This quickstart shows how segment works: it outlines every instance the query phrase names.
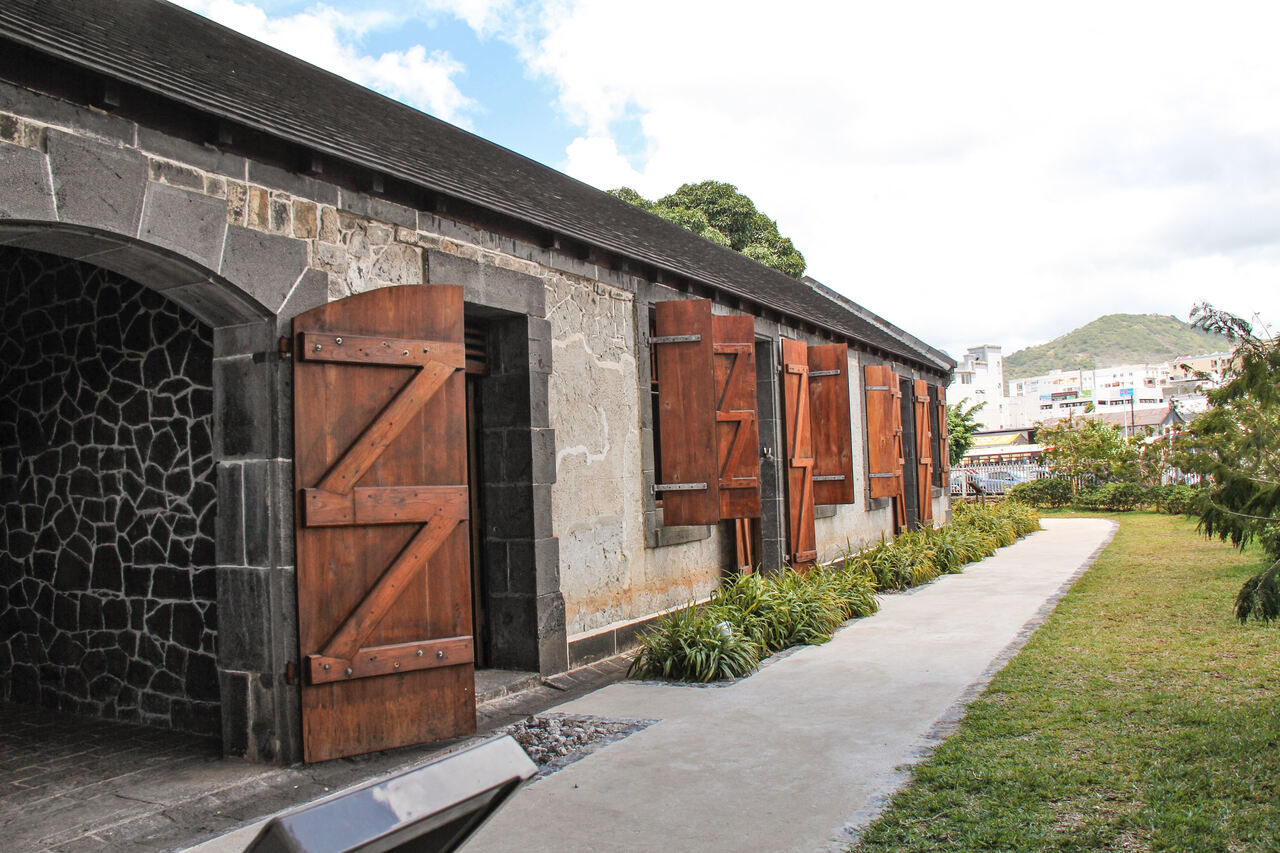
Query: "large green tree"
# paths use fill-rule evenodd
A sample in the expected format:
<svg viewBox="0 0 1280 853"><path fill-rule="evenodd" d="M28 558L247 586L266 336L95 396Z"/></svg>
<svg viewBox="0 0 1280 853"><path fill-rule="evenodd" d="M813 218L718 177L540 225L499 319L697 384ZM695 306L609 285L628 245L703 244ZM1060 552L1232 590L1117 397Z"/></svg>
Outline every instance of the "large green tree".
<svg viewBox="0 0 1280 853"><path fill-rule="evenodd" d="M1207 485L1198 506L1201 526L1206 535L1228 541L1240 548L1257 539L1275 562L1245 584L1236 602L1236 615L1243 621L1254 617L1268 622L1280 617L1280 339L1260 336L1242 319L1201 302L1191 313L1193 324L1208 331L1224 334L1235 342L1235 357L1230 379L1222 387L1208 392L1210 409L1195 419L1176 443L1178 466L1200 474Z"/></svg>
<svg viewBox="0 0 1280 853"><path fill-rule="evenodd" d="M790 239L782 236L775 221L757 209L753 201L730 184L716 181L703 181L683 185L674 192L656 201L647 200L632 188L624 187L609 191L615 196L647 211L677 224L711 241L728 247L795 278L801 277L806 267L804 258Z"/></svg>
<svg viewBox="0 0 1280 853"><path fill-rule="evenodd" d="M975 434L980 426L976 420L976 415L987 403L980 402L965 408L962 403L951 404L947 405L947 432L950 464L954 466L959 465L964 455L972 446Z"/></svg>
<svg viewBox="0 0 1280 853"><path fill-rule="evenodd" d="M1131 480L1137 477L1137 465L1142 444L1140 440L1127 437L1121 428L1094 418L1067 418L1050 427L1042 427L1037 433L1037 442L1045 447L1044 456L1046 463L1059 473L1072 478L1089 477L1104 482Z"/></svg>

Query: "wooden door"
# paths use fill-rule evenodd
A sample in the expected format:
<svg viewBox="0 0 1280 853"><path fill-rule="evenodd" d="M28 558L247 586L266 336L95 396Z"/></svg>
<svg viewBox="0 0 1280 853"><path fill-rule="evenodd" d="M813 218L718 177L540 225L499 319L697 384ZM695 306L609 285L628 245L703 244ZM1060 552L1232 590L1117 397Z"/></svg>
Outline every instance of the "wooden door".
<svg viewBox="0 0 1280 853"><path fill-rule="evenodd" d="M895 527L900 530L906 527L906 509L904 500L903 471L905 462L903 445L901 409L901 392L898 377L890 365L866 365L864 369L864 390L866 410L868 459L870 497L875 498L887 497L893 500L895 515Z"/></svg>
<svg viewBox="0 0 1280 853"><path fill-rule="evenodd" d="M808 346L810 399L812 439L815 463L813 476L814 500L817 505L853 504L855 499L853 469L852 429L848 369L848 347L844 343Z"/></svg>
<svg viewBox="0 0 1280 853"><path fill-rule="evenodd" d="M716 524L720 519L719 463L713 363L714 341L711 303L707 300L672 300L655 304L655 336L651 338L658 387L659 465L657 488L662 497L663 519L666 526Z"/></svg>
<svg viewBox="0 0 1280 853"><path fill-rule="evenodd" d="M925 380L914 380L913 384L917 458L917 480L919 515L921 523L932 522L933 450L934 446L931 419L929 385Z"/></svg>
<svg viewBox="0 0 1280 853"><path fill-rule="evenodd" d="M302 713L305 758L309 763L474 732L475 719L469 561L462 288L440 285L384 288L353 296L306 312L294 319L294 464L298 506L296 532L299 632L303 674Z"/></svg>
<svg viewBox="0 0 1280 853"><path fill-rule="evenodd" d="M752 316L713 316L715 401L719 471L720 519L758 518L761 513L761 498L754 323Z"/></svg>
<svg viewBox="0 0 1280 853"><path fill-rule="evenodd" d="M813 483L814 461L810 415L809 363L806 342L782 338L783 382L783 413L786 454L789 555L792 567L803 571L813 564L817 557Z"/></svg>

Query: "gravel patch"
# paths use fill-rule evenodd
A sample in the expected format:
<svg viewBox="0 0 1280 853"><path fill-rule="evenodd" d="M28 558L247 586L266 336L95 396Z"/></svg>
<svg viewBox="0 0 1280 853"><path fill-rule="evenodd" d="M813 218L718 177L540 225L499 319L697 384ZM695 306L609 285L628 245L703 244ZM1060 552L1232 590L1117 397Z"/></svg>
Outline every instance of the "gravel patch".
<svg viewBox="0 0 1280 853"><path fill-rule="evenodd" d="M531 716L496 731L497 735L510 734L522 747L539 768L536 778L542 778L606 746L652 725L657 720L614 720L587 715L569 715L555 712Z"/></svg>

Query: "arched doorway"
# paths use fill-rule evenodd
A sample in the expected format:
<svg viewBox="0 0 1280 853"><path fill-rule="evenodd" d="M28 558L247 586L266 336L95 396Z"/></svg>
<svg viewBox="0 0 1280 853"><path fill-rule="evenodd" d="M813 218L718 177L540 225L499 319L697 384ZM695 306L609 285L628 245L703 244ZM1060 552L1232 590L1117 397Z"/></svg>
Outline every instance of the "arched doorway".
<svg viewBox="0 0 1280 853"><path fill-rule="evenodd" d="M296 658L296 611L292 583L292 512L287 411L288 383L276 346L276 317L243 290L176 252L130 238L77 226L0 222L0 487L5 497L0 563L0 699L220 737L223 753L270 761L292 761L297 753L297 689L287 683L288 662Z"/></svg>
<svg viewBox="0 0 1280 853"><path fill-rule="evenodd" d="M210 735L220 734L215 566L216 475L213 456L212 330L179 306L128 278L85 263L24 249L0 247L0 490L5 506L0 617L0 652L7 663L0 682L6 700Z"/></svg>

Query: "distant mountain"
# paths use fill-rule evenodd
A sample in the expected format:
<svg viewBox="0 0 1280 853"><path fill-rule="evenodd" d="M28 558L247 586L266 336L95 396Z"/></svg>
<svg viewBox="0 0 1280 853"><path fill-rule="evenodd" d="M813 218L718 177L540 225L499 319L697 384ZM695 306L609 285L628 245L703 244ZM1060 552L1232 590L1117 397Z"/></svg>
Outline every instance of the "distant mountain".
<svg viewBox="0 0 1280 853"><path fill-rule="evenodd" d="M1095 368L1134 363L1156 363L1178 357L1231 349L1230 341L1222 336L1207 333L1171 316L1147 314L1113 314L1103 316L1050 342L1016 351L1004 358L1004 381L1045 374L1054 369Z"/></svg>

